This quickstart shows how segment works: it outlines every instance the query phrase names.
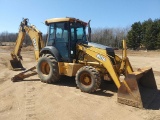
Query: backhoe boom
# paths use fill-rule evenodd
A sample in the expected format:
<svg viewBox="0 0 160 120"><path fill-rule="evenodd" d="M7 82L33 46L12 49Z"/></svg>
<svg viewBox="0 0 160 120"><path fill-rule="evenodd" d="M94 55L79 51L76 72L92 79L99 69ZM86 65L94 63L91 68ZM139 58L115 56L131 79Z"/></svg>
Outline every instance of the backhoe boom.
<svg viewBox="0 0 160 120"><path fill-rule="evenodd" d="M15 48L14 49L11 53L12 60L11 58L9 67L14 70L19 70L24 69L23 64L22 66L21 60L23 60L21 54L21 50L25 36L26 36L26 32L28 34L31 40L34 47L35 58L37 62L39 58L40 50L44 47L44 43L42 39L42 33L33 25L29 26L28 23L28 19L25 19L21 22L18 35L16 42Z"/></svg>

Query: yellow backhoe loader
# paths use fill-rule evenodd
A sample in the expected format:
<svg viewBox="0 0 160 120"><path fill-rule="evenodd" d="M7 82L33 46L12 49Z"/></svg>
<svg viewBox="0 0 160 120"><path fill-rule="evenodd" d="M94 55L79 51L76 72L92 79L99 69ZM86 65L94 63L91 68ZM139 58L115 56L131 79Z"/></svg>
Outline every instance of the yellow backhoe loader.
<svg viewBox="0 0 160 120"><path fill-rule="evenodd" d="M133 71L132 67L127 56L127 52L126 43L123 39L123 53L121 58L115 54L114 50L110 47L95 43L91 42L91 33L90 22L87 23L75 18L55 18L46 20L45 23L48 27L48 34L47 41L45 47L41 43L41 34L39 34L38 30L34 29L33 30L34 31L31 38L35 51L36 58L38 62L36 66L13 77L12 80L15 81L31 76L31 75L25 76L25 73L35 68L41 81L47 83L53 83L59 81L62 76L75 76L75 79L77 86L81 91L89 93L94 92L99 88L102 79L107 80L112 80L118 88L118 102L132 106L142 108L147 104L149 104L148 101L152 96L157 89L157 88L152 68L148 68L138 69L137 71ZM16 49L16 53L15 51L11 54L14 59L14 63L20 63L20 59L16 57L20 54L19 52L22 42L24 34L24 30L30 34L32 27L29 27L26 23L26 18L21 24L20 30L15 49ZM88 40L85 30L88 25ZM120 76L124 76L124 79L120 79ZM19 66L22 67L22 65Z"/></svg>

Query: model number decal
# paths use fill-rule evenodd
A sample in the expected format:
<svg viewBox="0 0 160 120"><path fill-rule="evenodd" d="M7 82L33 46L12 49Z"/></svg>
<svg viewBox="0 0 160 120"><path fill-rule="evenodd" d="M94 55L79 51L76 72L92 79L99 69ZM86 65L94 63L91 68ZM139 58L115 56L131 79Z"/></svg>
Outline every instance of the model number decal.
<svg viewBox="0 0 160 120"><path fill-rule="evenodd" d="M98 53L96 57L101 60L104 61L106 61L106 58L99 54Z"/></svg>
<svg viewBox="0 0 160 120"><path fill-rule="evenodd" d="M36 39L34 37L33 39L32 42L33 40L33 45L35 50L38 50L38 45L37 47Z"/></svg>

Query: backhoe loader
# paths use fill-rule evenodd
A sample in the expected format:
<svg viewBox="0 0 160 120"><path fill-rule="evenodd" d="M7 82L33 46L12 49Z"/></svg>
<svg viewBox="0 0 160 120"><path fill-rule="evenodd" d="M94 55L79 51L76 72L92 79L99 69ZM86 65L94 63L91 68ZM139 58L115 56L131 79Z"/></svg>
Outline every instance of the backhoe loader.
<svg viewBox="0 0 160 120"><path fill-rule="evenodd" d="M118 89L118 102L121 103L132 106L142 108L147 106L152 96L156 93L157 87L152 68L145 68L134 71L128 59L127 54L126 42L127 41L123 40L123 47L122 58L115 54L114 50L110 47L95 43L91 42L91 33L90 22L87 23L75 18L65 17L67 18L54 18L46 20L45 23L48 27L48 34L47 41L45 47L41 44L41 36L37 31L32 34L37 34L37 38L35 37L31 38L34 48L37 61L37 65L36 66L13 77L12 80L15 81L31 76L31 75L25 76L26 72L36 69L36 71L41 81L47 83L54 83L60 80L64 76L75 76L75 80L78 88L84 92L91 93L97 91L100 85L102 80L110 80L114 82ZM24 34L22 29L28 29L24 32L31 31L25 21L20 24L22 24L17 41L21 43L14 47L19 51ZM88 26L88 37L85 30ZM20 54L19 52L14 52L11 54L13 57L13 53ZM16 56L15 61L19 61ZM124 79L119 78L124 75Z"/></svg>

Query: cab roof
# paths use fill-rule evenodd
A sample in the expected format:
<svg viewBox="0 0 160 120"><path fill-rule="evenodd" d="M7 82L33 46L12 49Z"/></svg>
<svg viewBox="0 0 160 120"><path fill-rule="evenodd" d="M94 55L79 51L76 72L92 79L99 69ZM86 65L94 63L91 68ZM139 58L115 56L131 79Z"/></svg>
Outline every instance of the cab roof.
<svg viewBox="0 0 160 120"><path fill-rule="evenodd" d="M46 25L49 25L50 23L63 22L70 22L68 21L73 22L78 21L79 22L84 23L82 24L87 25L87 23L78 19L69 17L65 17L67 18L55 18L47 19L45 22Z"/></svg>

